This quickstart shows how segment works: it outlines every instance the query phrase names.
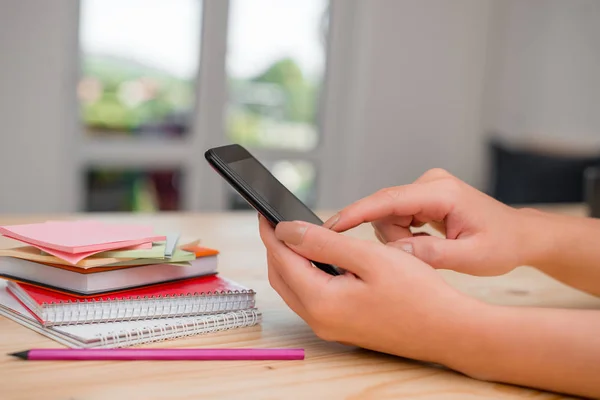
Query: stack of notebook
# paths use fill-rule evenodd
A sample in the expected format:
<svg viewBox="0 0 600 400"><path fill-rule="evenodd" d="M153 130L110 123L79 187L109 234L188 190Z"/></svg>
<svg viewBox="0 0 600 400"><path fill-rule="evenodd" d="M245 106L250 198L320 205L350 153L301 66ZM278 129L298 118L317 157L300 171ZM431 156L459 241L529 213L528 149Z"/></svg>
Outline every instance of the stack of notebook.
<svg viewBox="0 0 600 400"><path fill-rule="evenodd" d="M22 242L23 246L0 251L0 284L0 314L71 347L121 347L147 342L253 325L260 323L260 314L255 307L255 292L217 274L217 250L199 246L197 241L178 246L179 234L157 235L150 226L111 224L96 221L50 221L46 223L0 227L0 234Z"/></svg>

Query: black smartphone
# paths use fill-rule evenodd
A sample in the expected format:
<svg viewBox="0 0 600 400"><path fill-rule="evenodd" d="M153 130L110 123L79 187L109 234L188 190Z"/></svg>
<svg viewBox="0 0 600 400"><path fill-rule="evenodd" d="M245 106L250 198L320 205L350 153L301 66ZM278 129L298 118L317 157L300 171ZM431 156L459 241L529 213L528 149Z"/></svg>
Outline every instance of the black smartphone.
<svg viewBox="0 0 600 400"><path fill-rule="evenodd" d="M272 175L270 171L246 150L242 146L234 144L210 149L205 153L206 160L247 202L270 222L273 227L282 221L300 220L315 224L322 225L323 221L279 181ZM316 267L332 275L338 275L343 274L343 270L333 265L312 261Z"/></svg>

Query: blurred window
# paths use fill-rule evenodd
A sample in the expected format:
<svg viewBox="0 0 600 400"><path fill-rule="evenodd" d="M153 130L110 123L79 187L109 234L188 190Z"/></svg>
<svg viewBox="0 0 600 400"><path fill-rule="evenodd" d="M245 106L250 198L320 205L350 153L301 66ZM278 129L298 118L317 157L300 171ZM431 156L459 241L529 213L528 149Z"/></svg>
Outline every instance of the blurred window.
<svg viewBox="0 0 600 400"><path fill-rule="evenodd" d="M181 209L193 203L188 195L183 205L180 193L188 193L202 173L188 168L191 162L185 150L192 141L191 121L196 120L196 96L203 88L197 85L202 40L227 39L226 67L228 99L225 111L224 129L228 140L261 152L257 155L287 187L310 206L315 205L318 169L319 123L319 103L325 73L329 4L328 0L230 0L229 4L217 2L203 10L201 0L81 0L79 30L81 76L77 90L85 136L84 145L92 149L94 160L84 159L84 165L93 165L85 173L85 206L87 211L145 211ZM145 155L132 162L128 157L116 158L110 151L125 142L119 139L128 137L136 140L135 151ZM153 138L174 139L161 155L162 165L172 165L171 169L157 170L152 155L162 143L144 139ZM202 38L202 13L212 13L205 18L225 17L225 8L229 11L228 19L206 27L211 33ZM248 208L239 196L231 192L224 207ZM213 136L213 143L221 132L201 132ZM219 32L220 23L229 25ZM114 168L115 159L122 168Z"/></svg>
<svg viewBox="0 0 600 400"><path fill-rule="evenodd" d="M198 68L200 45L201 4L199 0L81 0L80 37L82 78L77 88L83 120L88 134L101 135L117 134L172 137L180 137L188 131L194 107L195 89L194 85Z"/></svg>
<svg viewBox="0 0 600 400"><path fill-rule="evenodd" d="M291 190L309 204L314 203L316 179L316 165L302 159L302 155L315 149L319 143L319 129L318 122L319 100L325 72L327 26L328 22L328 0L231 0L230 7L227 64L229 98L227 111L226 130L230 140L252 149L262 149L261 154L272 161L268 165L272 172ZM281 158L281 151L299 153L295 160ZM240 208L243 203L239 197L233 196L231 208Z"/></svg>

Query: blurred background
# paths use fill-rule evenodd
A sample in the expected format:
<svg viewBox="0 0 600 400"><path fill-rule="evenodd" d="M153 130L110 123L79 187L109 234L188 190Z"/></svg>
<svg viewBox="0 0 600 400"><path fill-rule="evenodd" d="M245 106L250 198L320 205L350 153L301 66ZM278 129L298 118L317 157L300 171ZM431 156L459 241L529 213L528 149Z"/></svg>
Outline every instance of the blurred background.
<svg viewBox="0 0 600 400"><path fill-rule="evenodd" d="M411 182L428 169L438 166L508 204L583 202L586 171L600 162L600 0L63 0L1 0L0 11L0 213L100 211L207 211L243 209L247 207L207 165L202 154L208 147L239 142L257 156L290 189L313 208L336 209L381 188Z"/></svg>

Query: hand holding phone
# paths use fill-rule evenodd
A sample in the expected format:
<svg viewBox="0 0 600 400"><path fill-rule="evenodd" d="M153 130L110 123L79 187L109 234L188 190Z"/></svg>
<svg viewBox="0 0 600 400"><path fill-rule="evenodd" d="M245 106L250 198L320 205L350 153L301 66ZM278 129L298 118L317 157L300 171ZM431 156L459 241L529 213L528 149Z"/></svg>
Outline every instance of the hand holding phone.
<svg viewBox="0 0 600 400"><path fill-rule="evenodd" d="M210 149L205 153L205 157L209 163L247 202L270 222L272 226L276 226L278 222L299 220L315 224L322 225L323 221L279 181L272 175L270 171L240 145L228 145ZM341 268L331 265L313 261L314 266L332 275L340 275L344 272Z"/></svg>

